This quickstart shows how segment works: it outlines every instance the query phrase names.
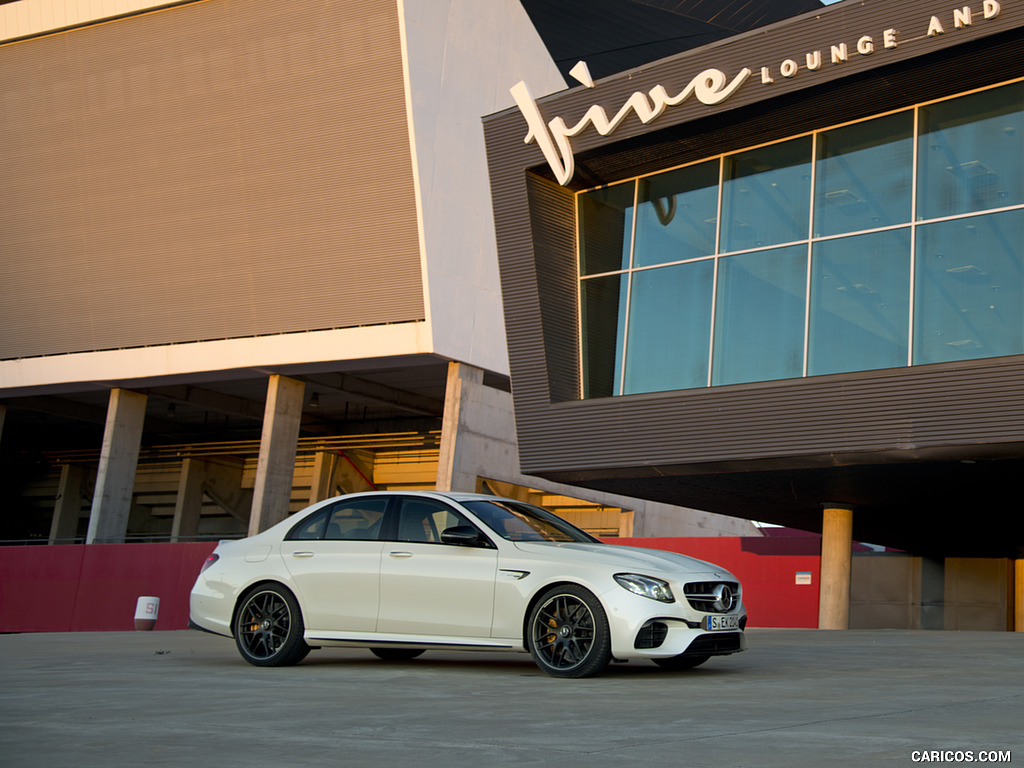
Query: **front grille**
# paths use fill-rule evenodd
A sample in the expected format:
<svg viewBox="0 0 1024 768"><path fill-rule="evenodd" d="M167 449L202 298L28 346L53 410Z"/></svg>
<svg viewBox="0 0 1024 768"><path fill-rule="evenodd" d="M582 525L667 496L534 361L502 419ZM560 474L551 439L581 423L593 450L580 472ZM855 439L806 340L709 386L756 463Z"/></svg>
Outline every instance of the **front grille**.
<svg viewBox="0 0 1024 768"><path fill-rule="evenodd" d="M686 650L685 654L695 654L718 655L731 653L740 651L742 646L742 637L740 632L731 632L729 633L721 633L705 634L696 638Z"/></svg>
<svg viewBox="0 0 1024 768"><path fill-rule="evenodd" d="M719 582L691 582L684 585L684 595L692 608L705 613L729 613L740 601L740 586L737 582L727 581Z"/></svg>
<svg viewBox="0 0 1024 768"><path fill-rule="evenodd" d="M656 621L652 620L645 624L640 630L636 638L634 647L638 649L651 649L660 647L664 642L667 636L668 628L664 622Z"/></svg>

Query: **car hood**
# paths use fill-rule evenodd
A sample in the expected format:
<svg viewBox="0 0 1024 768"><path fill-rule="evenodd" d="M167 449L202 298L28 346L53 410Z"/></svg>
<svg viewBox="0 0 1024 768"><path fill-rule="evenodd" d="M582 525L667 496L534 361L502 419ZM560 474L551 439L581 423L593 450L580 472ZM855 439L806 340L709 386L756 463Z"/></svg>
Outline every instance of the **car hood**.
<svg viewBox="0 0 1024 768"><path fill-rule="evenodd" d="M627 571L634 571L650 575L651 571L674 574L713 573L719 578L736 579L729 571L713 564L681 554L652 549L606 544L595 544L571 542L514 542L515 546L524 553L553 559L583 561L593 564L601 563Z"/></svg>

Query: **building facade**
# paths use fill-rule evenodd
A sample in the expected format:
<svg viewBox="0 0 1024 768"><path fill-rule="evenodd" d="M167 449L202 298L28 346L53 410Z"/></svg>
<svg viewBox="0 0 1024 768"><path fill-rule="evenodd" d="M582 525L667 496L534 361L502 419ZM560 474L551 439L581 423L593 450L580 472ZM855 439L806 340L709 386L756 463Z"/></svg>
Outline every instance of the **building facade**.
<svg viewBox="0 0 1024 768"><path fill-rule="evenodd" d="M173 540L245 535L329 494L373 487L447 487L539 495L607 536L642 531L647 520L663 531L743 533L750 524L650 502L587 491L582 501L564 498L559 484L523 477L517 463L502 309L480 116L514 103L503 84L525 74L547 91L564 88L564 79L519 2L356 0L344 3L205 0L186 2L20 0L0 5L0 293L0 539L22 542Z"/></svg>
<svg viewBox="0 0 1024 768"><path fill-rule="evenodd" d="M558 481L825 532L822 580L835 565L838 595L849 594L849 537L937 557L1023 557L1024 529L1016 494L1024 452L1024 71L1020 56L1024 7L1016 2L871 1L833 5L595 81L582 64L572 71L579 86L549 96L524 78L512 88L518 105L485 119L523 471Z"/></svg>

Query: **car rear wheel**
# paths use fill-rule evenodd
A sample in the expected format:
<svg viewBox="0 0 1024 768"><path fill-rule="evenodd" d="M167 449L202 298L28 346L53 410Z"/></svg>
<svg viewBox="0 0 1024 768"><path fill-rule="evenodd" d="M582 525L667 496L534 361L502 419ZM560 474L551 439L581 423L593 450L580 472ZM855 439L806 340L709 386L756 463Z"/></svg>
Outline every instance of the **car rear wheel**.
<svg viewBox="0 0 1024 768"><path fill-rule="evenodd" d="M404 661L413 659L423 654L425 649L387 648L370 648L371 652L379 658L386 661Z"/></svg>
<svg viewBox="0 0 1024 768"><path fill-rule="evenodd" d="M580 678L596 675L605 669L611 659L609 627L603 607L594 595L579 585L563 585L551 589L538 600L528 620L528 645L533 658L540 669L555 677Z"/></svg>
<svg viewBox="0 0 1024 768"><path fill-rule="evenodd" d="M237 647L242 657L251 664L258 666L286 666L296 664L308 654L310 648L303 639L304 625L299 607L293 595L285 588L274 585L266 585L255 589L243 596L235 618L234 633Z"/></svg>
<svg viewBox="0 0 1024 768"><path fill-rule="evenodd" d="M654 659L654 662L665 669L674 671L692 669L706 662L711 657L708 655L689 655L684 654L666 658L660 658Z"/></svg>

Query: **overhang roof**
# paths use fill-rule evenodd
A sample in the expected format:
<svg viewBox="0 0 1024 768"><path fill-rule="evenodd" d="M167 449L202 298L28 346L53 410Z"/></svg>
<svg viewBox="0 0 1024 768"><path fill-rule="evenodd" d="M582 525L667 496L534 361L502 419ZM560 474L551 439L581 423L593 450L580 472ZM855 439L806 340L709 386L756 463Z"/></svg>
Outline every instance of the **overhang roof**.
<svg viewBox="0 0 1024 768"><path fill-rule="evenodd" d="M563 76L568 79L570 69L580 60L586 61L594 78L603 77L778 21L823 7L819 0L557 0L520 0Z"/></svg>

